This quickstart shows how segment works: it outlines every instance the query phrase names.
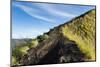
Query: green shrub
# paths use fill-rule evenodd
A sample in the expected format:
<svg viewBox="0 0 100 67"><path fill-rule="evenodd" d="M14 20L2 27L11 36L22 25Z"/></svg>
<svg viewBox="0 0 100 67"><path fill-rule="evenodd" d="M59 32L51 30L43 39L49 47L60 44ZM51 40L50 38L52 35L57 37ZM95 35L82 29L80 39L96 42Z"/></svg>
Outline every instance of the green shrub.
<svg viewBox="0 0 100 67"><path fill-rule="evenodd" d="M31 44L29 46L30 48L35 47L38 45L38 40L37 39L33 39L31 42Z"/></svg>
<svg viewBox="0 0 100 67"><path fill-rule="evenodd" d="M11 64L16 65L14 64L19 64L21 58L26 54L27 54L27 50L29 50L29 47L27 46L17 46L12 52L12 57L13 55L12 60L13 63Z"/></svg>
<svg viewBox="0 0 100 67"><path fill-rule="evenodd" d="M44 40L49 38L50 37L46 34L42 35L41 35L37 37L38 41L41 42Z"/></svg>

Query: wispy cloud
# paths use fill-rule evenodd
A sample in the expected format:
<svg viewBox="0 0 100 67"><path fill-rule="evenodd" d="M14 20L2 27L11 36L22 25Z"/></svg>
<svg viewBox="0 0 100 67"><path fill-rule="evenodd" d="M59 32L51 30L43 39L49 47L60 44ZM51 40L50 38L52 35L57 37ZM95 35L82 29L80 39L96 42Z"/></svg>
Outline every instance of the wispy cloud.
<svg viewBox="0 0 100 67"><path fill-rule="evenodd" d="M51 14L56 16L67 17L75 17L77 15L75 14L74 14L67 12L66 11L55 8L55 6L51 4L42 4L36 3L38 4L34 4L37 6ZM66 8L65 7L65 9L66 9Z"/></svg>
<svg viewBox="0 0 100 67"><path fill-rule="evenodd" d="M31 7L24 5L19 4L15 4L15 6L20 8L21 9L29 15L38 19L48 22L55 22L53 20L42 15L40 15L36 12L40 12L38 10L34 9Z"/></svg>

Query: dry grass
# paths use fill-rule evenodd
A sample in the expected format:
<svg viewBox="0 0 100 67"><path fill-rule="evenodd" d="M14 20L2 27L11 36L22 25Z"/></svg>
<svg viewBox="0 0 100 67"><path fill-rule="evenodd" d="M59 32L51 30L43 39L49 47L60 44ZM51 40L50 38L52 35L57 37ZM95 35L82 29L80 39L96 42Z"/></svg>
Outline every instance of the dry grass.
<svg viewBox="0 0 100 67"><path fill-rule="evenodd" d="M94 60L95 60L95 10L93 10L91 11L85 15L80 17L80 18L73 20L72 23L70 23L62 27L62 33L63 33L65 37L69 38L71 40L75 41L78 45L78 46L83 53L85 54L87 59L91 61Z"/></svg>

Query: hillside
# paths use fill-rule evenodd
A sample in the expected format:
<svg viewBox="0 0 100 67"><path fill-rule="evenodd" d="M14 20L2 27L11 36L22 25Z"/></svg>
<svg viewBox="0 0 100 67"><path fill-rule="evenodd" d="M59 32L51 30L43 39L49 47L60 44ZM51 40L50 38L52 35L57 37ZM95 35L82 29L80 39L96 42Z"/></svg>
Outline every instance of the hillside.
<svg viewBox="0 0 100 67"><path fill-rule="evenodd" d="M28 39L23 38L25 39L12 39L12 49L15 49L16 47L21 46L27 43L27 42L33 40L31 39L26 38Z"/></svg>
<svg viewBox="0 0 100 67"><path fill-rule="evenodd" d="M96 35L95 32L96 34L96 26L95 21L96 23L95 18L96 18L95 15L95 10L92 10L88 12L87 13L80 16L75 19L77 20L72 20L70 24L69 22L68 24L63 26L62 29L63 35L71 40L75 41L78 45L77 45L84 54L85 52L85 54L88 58L89 59L91 60L89 61L94 60L95 60L95 43L96 37L95 39Z"/></svg>
<svg viewBox="0 0 100 67"><path fill-rule="evenodd" d="M29 48L29 49L26 54L22 56L20 61L19 62L20 65L31 65L44 64L48 64L63 63L80 62L90 61L94 61L96 60L95 53L95 48L96 44L95 42L96 36L95 32L96 34L96 30L95 23L96 25L95 21L96 22L95 16L96 18L95 13L95 9L91 10L73 19L72 20L52 29L48 32L43 35L43 36L46 35L46 38L44 38L41 36L37 37L38 42L37 46Z"/></svg>

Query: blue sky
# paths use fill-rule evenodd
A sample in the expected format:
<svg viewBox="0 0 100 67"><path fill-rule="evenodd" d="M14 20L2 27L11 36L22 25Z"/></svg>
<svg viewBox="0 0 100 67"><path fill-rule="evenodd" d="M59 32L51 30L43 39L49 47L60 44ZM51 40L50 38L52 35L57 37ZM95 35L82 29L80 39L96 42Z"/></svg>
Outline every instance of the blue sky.
<svg viewBox="0 0 100 67"><path fill-rule="evenodd" d="M52 28L59 25L64 23L70 20L75 17L80 15L90 10L96 8L93 6L81 6L77 5L59 4L41 3L29 2L18 2L14 1L12 4L12 38L34 38L38 36L38 35L42 35L45 32L47 32Z"/></svg>

